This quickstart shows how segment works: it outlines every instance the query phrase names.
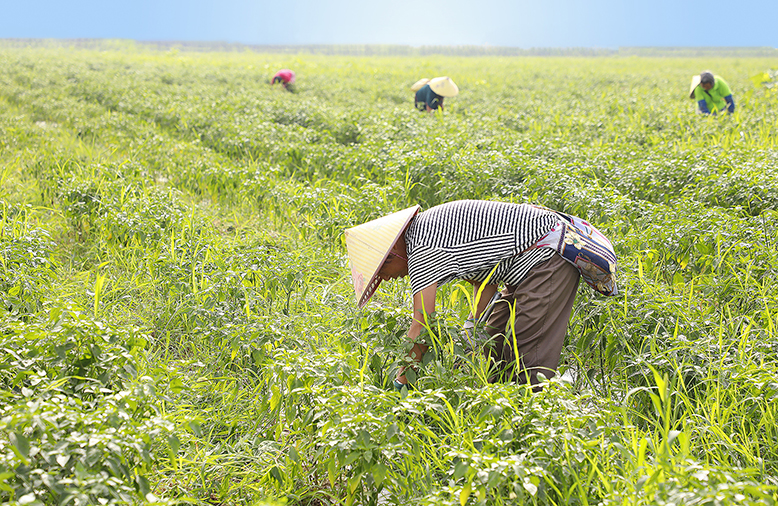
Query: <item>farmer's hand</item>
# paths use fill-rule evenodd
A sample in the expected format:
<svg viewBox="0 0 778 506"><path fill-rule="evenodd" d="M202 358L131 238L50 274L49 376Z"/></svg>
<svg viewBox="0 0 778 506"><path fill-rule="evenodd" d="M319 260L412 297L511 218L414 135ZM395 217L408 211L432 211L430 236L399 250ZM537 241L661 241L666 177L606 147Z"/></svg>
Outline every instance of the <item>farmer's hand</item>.
<svg viewBox="0 0 778 506"><path fill-rule="evenodd" d="M490 341L492 338L485 330L482 326L477 326L476 322L469 326L467 321L462 330L462 334L463 348L466 353L480 352Z"/></svg>
<svg viewBox="0 0 778 506"><path fill-rule="evenodd" d="M476 347L476 320L473 318L468 318L463 325L461 334L463 339L465 343L465 349L467 352L474 351Z"/></svg>

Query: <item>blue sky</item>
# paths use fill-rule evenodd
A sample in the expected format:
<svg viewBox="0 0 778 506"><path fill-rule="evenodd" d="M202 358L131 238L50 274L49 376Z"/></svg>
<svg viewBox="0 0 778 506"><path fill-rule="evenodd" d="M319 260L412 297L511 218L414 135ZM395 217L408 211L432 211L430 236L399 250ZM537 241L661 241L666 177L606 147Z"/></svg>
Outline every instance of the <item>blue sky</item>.
<svg viewBox="0 0 778 506"><path fill-rule="evenodd" d="M382 0L72 0L0 0L0 38L118 38L148 41L219 41L249 44L375 44L434 45L486 45L522 47L582 47L615 48L623 46L778 46L778 1L670 0L634 1L616 0L445 0L432 1Z"/></svg>

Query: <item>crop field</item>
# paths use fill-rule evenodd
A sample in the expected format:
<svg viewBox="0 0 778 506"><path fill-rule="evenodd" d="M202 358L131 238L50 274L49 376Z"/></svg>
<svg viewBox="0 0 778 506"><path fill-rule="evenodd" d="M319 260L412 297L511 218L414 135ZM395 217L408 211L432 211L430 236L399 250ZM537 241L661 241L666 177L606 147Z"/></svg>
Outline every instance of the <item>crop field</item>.
<svg viewBox="0 0 778 506"><path fill-rule="evenodd" d="M12 505L169 504L230 505L509 505L746 505L778 503L778 125L777 58L341 56L146 50L0 47L0 502ZM395 393L391 382L406 353L411 294L407 280L384 282L369 305L358 311L350 279L343 229L418 203L425 209L447 201L470 198L539 204L588 219L611 238L619 258L619 297L605 298L580 285L557 375L539 393L522 384L490 384L484 357L464 351L460 329L469 312L468 287L456 282L442 288L429 341L432 347L411 392ZM687 93L691 76L709 68L729 82L738 108L733 116L697 115ZM450 75L462 91L440 113L421 113L413 108L412 82L437 75ZM280 67L298 73L294 94L266 82Z"/></svg>

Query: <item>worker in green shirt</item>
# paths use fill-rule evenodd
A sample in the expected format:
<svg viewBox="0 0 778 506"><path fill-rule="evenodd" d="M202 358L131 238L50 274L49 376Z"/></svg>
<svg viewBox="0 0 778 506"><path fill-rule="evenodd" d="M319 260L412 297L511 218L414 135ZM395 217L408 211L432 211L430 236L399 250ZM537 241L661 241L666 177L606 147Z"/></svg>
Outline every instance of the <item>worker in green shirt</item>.
<svg viewBox="0 0 778 506"><path fill-rule="evenodd" d="M698 76L693 76L691 86L690 95L697 103L701 113L706 114L721 112L726 108L729 113L733 113L735 109L734 99L727 83L719 76L715 76L711 71L704 71Z"/></svg>

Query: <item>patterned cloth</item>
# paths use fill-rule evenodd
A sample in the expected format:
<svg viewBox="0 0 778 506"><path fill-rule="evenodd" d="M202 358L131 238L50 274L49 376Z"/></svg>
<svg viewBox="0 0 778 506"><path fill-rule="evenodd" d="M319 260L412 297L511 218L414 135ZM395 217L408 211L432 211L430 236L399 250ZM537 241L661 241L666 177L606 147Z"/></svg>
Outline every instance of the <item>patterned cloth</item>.
<svg viewBox="0 0 778 506"><path fill-rule="evenodd" d="M534 266L549 259L556 253L552 248L532 248L536 241L550 231L560 219L553 211L526 204L516 204L485 201L463 200L439 205L417 215L405 231L411 287L414 294L436 282L438 287L455 279L484 282L495 267L490 279L490 283L502 282L508 285L518 285Z"/></svg>
<svg viewBox="0 0 778 506"><path fill-rule="evenodd" d="M614 296L619 294L615 276L617 261L611 242L598 230L586 221L573 216L557 213L561 220L544 236L537 242L536 247L541 248L552 248L561 256L577 268L585 282L595 290L607 296Z"/></svg>

